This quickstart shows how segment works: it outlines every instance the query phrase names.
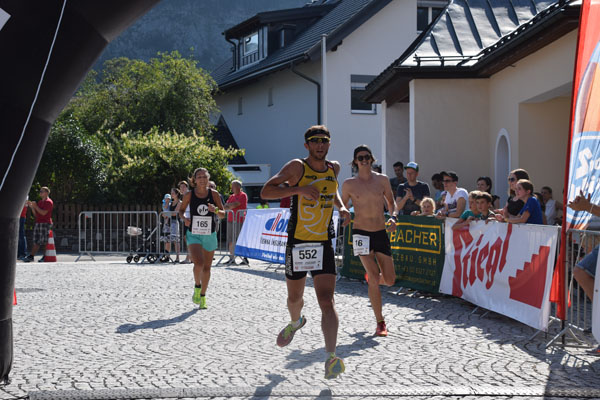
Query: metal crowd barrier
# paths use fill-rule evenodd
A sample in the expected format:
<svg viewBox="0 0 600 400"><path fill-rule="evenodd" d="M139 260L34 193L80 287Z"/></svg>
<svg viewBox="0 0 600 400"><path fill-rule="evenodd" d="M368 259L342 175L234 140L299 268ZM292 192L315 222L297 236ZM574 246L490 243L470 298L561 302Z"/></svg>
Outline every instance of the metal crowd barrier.
<svg viewBox="0 0 600 400"><path fill-rule="evenodd" d="M550 320L550 324L557 322L562 323L561 331L557 334L547 343L546 348L562 339L562 345L577 346L583 346L587 347L592 345L587 337L591 332L592 314L592 303L583 290L574 278L573 271L578 262L600 244L600 232L596 231L569 229L566 235L566 253L565 262L566 285L564 294L568 307L566 313L566 321L561 321L556 314L556 306Z"/></svg>
<svg viewBox="0 0 600 400"><path fill-rule="evenodd" d="M159 244L160 233L159 228L159 217L157 212L149 211L84 211L78 215L78 231L79 255L76 260L77 262L83 255L87 255L95 261L94 255L105 254L117 254L130 255L145 260L160 253Z"/></svg>
<svg viewBox="0 0 600 400"><path fill-rule="evenodd" d="M221 223L221 228L218 234L219 242L219 246L215 254L215 259L217 254L220 256L216 264L217 265L225 265L231 256L230 253L230 245L235 246L239 235L238 233L241 229L245 218L246 209L236 210L225 210L226 214ZM226 232L230 229L232 229L232 233ZM232 218L232 222L228 220Z"/></svg>

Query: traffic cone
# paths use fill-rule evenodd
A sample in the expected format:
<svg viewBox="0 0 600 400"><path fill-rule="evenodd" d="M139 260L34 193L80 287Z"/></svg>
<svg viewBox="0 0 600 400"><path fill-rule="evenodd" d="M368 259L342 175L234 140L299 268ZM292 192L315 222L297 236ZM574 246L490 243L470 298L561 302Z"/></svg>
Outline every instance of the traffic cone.
<svg viewBox="0 0 600 400"><path fill-rule="evenodd" d="M14 289L13 300L13 305L17 305L16 289Z"/></svg>
<svg viewBox="0 0 600 400"><path fill-rule="evenodd" d="M45 249L44 260L44 262L57 262L56 252L55 247L53 235L52 229L51 231L50 229L49 234L48 242Z"/></svg>

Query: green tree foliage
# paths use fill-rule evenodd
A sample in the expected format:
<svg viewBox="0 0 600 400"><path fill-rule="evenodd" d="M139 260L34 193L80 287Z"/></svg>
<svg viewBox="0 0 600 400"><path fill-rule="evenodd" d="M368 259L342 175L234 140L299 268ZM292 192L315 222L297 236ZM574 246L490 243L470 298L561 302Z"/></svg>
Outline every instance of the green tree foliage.
<svg viewBox="0 0 600 400"><path fill-rule="evenodd" d="M116 135L119 139L106 143L104 151L109 159L111 167L109 171L108 186L115 189L109 196L113 201L129 203L134 203L144 199L152 199L157 202L161 200L164 193L168 193L171 187L175 187L179 181L190 177L194 170L199 167L207 168L211 175L211 179L216 182L220 191L225 190L233 177L225 167L230 159L237 155L242 155L244 150L225 149L217 145L211 144L209 140L199 135L185 135L174 132L160 132L156 127L143 135L129 132L118 134L110 131L109 136L113 137Z"/></svg>
<svg viewBox="0 0 600 400"><path fill-rule="evenodd" d="M81 122L88 132L97 132L100 128L115 129L120 126L122 131L147 132L155 126L161 131L175 131L191 135L194 131L201 136L209 136L212 128L208 118L216 109L216 104L212 96L217 86L209 74L197 66L195 60L182 58L177 51L169 53L159 53L158 58L154 58L147 62L122 57L106 61L102 73L90 73L66 110Z"/></svg>
<svg viewBox="0 0 600 400"><path fill-rule="evenodd" d="M159 203L164 193L199 167L206 167L220 190L226 190L233 176L225 169L229 160L244 151L223 148L213 141L209 116L217 110L212 94L217 87L212 78L191 59L182 59L178 52L162 53L148 62L119 58L105 62L103 71L99 74L93 71L85 79L79 90L54 124L43 158L35 179L32 193L36 193L40 186L49 186L52 191L52 198L58 202L93 203Z"/></svg>
<svg viewBox="0 0 600 400"><path fill-rule="evenodd" d="M48 186L51 190L51 198L57 202L76 201L98 202L102 200L102 194L103 188L106 183L106 175L105 166L103 162L102 147L98 141L90 137L78 121L72 118L65 117L60 119L52 126L48 141L38 169L29 198L36 200L38 191L41 186Z"/></svg>

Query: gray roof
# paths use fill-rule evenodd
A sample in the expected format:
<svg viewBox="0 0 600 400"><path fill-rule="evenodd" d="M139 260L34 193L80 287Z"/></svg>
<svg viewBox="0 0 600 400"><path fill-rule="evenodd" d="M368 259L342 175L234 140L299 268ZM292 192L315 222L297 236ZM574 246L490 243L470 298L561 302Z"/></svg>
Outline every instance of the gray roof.
<svg viewBox="0 0 600 400"><path fill-rule="evenodd" d="M320 41L323 34L328 35L327 44L328 50L340 44L342 39L348 35L374 14L388 4L392 0L336 0L327 4L336 4L329 12L312 25L300 33L296 37L289 45L277 50L258 63L236 71L232 70L232 62L231 58L215 70L211 74L221 89L235 86L269 73L289 67L291 62L299 62L320 58Z"/></svg>
<svg viewBox="0 0 600 400"><path fill-rule="evenodd" d="M380 102L384 97L383 92L392 90L385 88L393 79L396 86L393 90L397 91L400 86L399 80L406 82L415 77L486 77L543 46L577 27L578 8L570 5L576 1L568 0L452 0L438 17L411 45L404 53L385 70L367 87L365 97L368 101ZM526 44L527 50L515 51L516 47Z"/></svg>

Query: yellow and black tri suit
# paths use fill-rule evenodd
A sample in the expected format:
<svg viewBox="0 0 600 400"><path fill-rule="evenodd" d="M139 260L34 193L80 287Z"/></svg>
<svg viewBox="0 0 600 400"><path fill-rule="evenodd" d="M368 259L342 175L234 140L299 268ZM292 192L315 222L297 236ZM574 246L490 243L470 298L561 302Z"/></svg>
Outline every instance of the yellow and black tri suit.
<svg viewBox="0 0 600 400"><path fill-rule="evenodd" d="M286 276L290 279L300 279L306 276L306 272L293 272L292 248L295 244L306 243L322 243L324 247L323 260L323 269L318 271L311 271L312 276L324 273L335 274L335 262L333 248L330 241L335 235L332 217L335 197L338 189L338 183L333 164L326 160L326 170L320 171L313 170L306 160L302 160L304 166L302 177L295 186L314 186L320 193L319 199L315 201L298 195L293 195L290 210L290 218L288 226L288 238L286 250Z"/></svg>

